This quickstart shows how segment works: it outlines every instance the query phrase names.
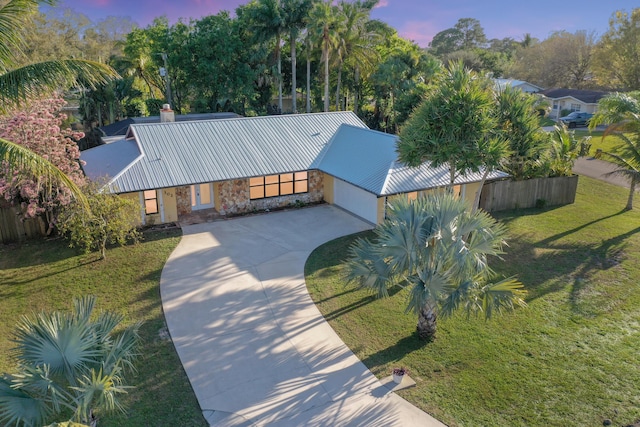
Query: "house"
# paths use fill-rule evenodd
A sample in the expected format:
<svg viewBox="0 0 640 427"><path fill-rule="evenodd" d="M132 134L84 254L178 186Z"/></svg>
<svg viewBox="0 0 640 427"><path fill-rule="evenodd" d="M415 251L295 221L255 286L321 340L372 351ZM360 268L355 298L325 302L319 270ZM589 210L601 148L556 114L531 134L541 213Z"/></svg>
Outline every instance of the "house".
<svg viewBox="0 0 640 427"><path fill-rule="evenodd" d="M592 113L596 113L598 101L609 93L604 91L582 90L558 88L551 88L539 93L546 97L553 105L548 117L555 120L563 116L563 112L572 112L574 111Z"/></svg>
<svg viewBox="0 0 640 427"><path fill-rule="evenodd" d="M161 116L147 116L145 117L130 117L98 128L101 134L101 138L104 143L109 143L121 139L121 137L125 135L131 124L161 123ZM180 115L174 115L174 121L190 121L219 119L236 118L241 116L232 112L221 112L219 113L199 113Z"/></svg>
<svg viewBox="0 0 640 427"><path fill-rule="evenodd" d="M231 215L324 201L338 206L374 224L380 223L384 219L387 199L395 197L415 198L422 192L444 187L448 184L449 174L446 166L431 168L427 163L417 168L411 168L397 162L396 136L371 130L352 112L319 113L149 124L132 124L124 139L81 152L85 171L91 180L105 179L110 190L140 201L140 223L158 223L175 222L199 209L214 209L222 215ZM460 177L456 183L456 192L472 202L482 174L478 172ZM489 174L490 179L506 177L501 171Z"/></svg>
<svg viewBox="0 0 640 427"><path fill-rule="evenodd" d="M533 84L524 81L512 79L494 79L494 82L496 89L501 90L508 86L513 88L518 89L526 93L537 93L543 90L542 88Z"/></svg>

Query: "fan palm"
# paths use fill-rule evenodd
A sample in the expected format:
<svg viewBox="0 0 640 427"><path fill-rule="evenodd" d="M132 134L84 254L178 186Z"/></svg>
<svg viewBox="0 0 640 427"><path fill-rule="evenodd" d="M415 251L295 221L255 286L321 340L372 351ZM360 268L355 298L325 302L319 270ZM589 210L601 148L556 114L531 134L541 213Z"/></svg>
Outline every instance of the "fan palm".
<svg viewBox="0 0 640 427"><path fill-rule="evenodd" d="M14 337L16 356L18 363L18 372L12 375L3 375L0 379L0 419L4 425L12 424L30 426L43 425L51 416L70 409L74 414L73 421L90 422L94 409L110 410L123 409L117 396L126 392L127 387L123 385L125 369L133 369L133 361L139 339L138 332L140 324L135 324L116 334L115 330L124 318L120 315L110 312L101 313L91 321L96 299L90 296L74 300L74 310L70 313L40 313L33 317L23 317L18 324Z"/></svg>
<svg viewBox="0 0 640 427"><path fill-rule="evenodd" d="M37 10L39 4L55 5L56 0L10 0L0 8L0 113L5 113L18 107L23 103L50 93L61 88L82 85L93 87L117 76L116 72L108 66L96 62L81 60L66 60L48 61L29 65L15 69L16 59L20 52L22 42L21 31L28 17ZM29 150L19 147L10 141L0 139L0 161L5 161L11 170L26 168L35 175L44 177L51 181L67 186L77 198L84 200L80 189L50 162Z"/></svg>
<svg viewBox="0 0 640 427"><path fill-rule="evenodd" d="M488 256L500 254L505 229L483 211L471 212L463 201L447 192L442 194L432 194L410 202L399 200L389 205L388 218L375 230L376 240L358 239L350 249L350 257L346 265L348 279L376 292L380 297L388 296L388 288L397 285L410 288L406 311L418 314L417 333L423 339L434 339L436 332L436 321L438 316L449 316L461 307L468 315L483 313L487 319L496 311L511 309L516 305L525 306L523 285L512 278L491 283L493 273L487 262Z"/></svg>
<svg viewBox="0 0 640 427"><path fill-rule="evenodd" d="M608 95L600 100L598 104L598 111L590 120L589 127L592 131L596 126L605 123L610 123L603 134L602 138L615 134L622 143L615 153L602 151L600 155L618 166L618 168L607 175L618 175L626 177L630 182L630 191L625 209L630 211L633 207L633 199L637 183L640 182L640 91L626 93L616 93Z"/></svg>

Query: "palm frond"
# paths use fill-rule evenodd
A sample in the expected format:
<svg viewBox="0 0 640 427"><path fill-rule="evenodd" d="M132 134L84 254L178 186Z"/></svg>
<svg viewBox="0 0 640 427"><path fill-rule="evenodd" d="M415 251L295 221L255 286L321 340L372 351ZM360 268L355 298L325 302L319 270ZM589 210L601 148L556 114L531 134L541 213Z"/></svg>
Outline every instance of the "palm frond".
<svg viewBox="0 0 640 427"><path fill-rule="evenodd" d="M5 112L20 105L21 102L43 96L58 90L78 86L93 88L119 76L117 72L107 65L92 61L73 59L66 60L46 61L29 65L0 74L0 112Z"/></svg>
<svg viewBox="0 0 640 427"><path fill-rule="evenodd" d="M372 290L380 297L388 297L388 287L392 280L391 270L385 261L385 257L380 254L377 250L375 244L368 240L364 239L359 239L350 247L350 257L346 263L345 268L347 281L354 282L360 287Z"/></svg>
<svg viewBox="0 0 640 427"><path fill-rule="evenodd" d="M516 305L522 307L528 306L524 300L526 292L522 283L513 278L508 278L499 282L483 286L480 290L478 297L481 307L486 319L490 319L494 311L510 310L514 309Z"/></svg>
<svg viewBox="0 0 640 427"><path fill-rule="evenodd" d="M23 44L22 34L25 22L25 17L36 11L41 3L52 5L57 2L54 0L10 0L4 6L0 7L0 71L5 72L13 63Z"/></svg>
<svg viewBox="0 0 640 427"><path fill-rule="evenodd" d="M106 374L101 370L91 370L90 375L85 375L78 380L78 385L71 388L76 392L77 398L76 403L77 407L76 416L76 420L85 422L89 420L90 412L93 408L99 407L108 412L113 411L125 412L124 407L117 396L124 394L132 387L122 386L122 379L116 374Z"/></svg>
<svg viewBox="0 0 640 427"><path fill-rule="evenodd" d="M86 197L80 188L65 174L61 171L52 163L25 147L7 140L0 138L0 162L5 161L10 171L24 171L36 177L43 177L48 184L57 183L69 189L76 200L82 204L87 211L89 207Z"/></svg>
<svg viewBox="0 0 640 427"><path fill-rule="evenodd" d="M35 398L23 390L13 387L11 380L5 377L0 379L0 422L4 425L14 425L35 426L41 425L52 412L51 408L44 400Z"/></svg>

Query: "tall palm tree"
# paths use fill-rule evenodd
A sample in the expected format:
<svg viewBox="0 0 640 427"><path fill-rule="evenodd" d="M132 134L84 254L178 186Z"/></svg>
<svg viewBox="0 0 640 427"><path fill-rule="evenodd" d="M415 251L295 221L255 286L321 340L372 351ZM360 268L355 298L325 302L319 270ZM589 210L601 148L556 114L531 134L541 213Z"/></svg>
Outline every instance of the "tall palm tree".
<svg viewBox="0 0 640 427"><path fill-rule="evenodd" d="M628 178L630 182L630 191L625 209L630 211L633 207L633 199L636 186L640 181L640 91L626 93L614 93L606 96L598 102L598 110L589 123L589 127L592 131L596 126L605 123L610 123L603 134L602 138L615 134L622 142L615 153L602 151L601 155L619 167L609 175L619 175Z"/></svg>
<svg viewBox="0 0 640 427"><path fill-rule="evenodd" d="M297 70L296 47L299 31L307 25L310 12L316 0L282 0L282 11L284 18L284 25L289 31L289 40L291 56L292 90L291 89L292 103L292 112L297 113L297 91L296 87L297 83Z"/></svg>
<svg viewBox="0 0 640 427"><path fill-rule="evenodd" d="M246 6L253 22L252 31L257 41L265 43L275 40L275 50L274 50L277 67L278 95L278 103L279 111L282 112L282 80L281 53L282 33L287 30L283 10L279 0L254 0Z"/></svg>
<svg viewBox="0 0 640 427"><path fill-rule="evenodd" d="M374 47L375 43L379 41L376 33L369 31L368 25L370 13L377 1L364 1L358 0L352 3L343 0L339 4L337 11L342 17L343 24L339 29L337 37L336 55L337 63L336 110L342 110L341 95L342 76L344 64L348 62L352 63L357 73L359 73L360 67L360 62L367 65L377 53Z"/></svg>
<svg viewBox="0 0 640 427"><path fill-rule="evenodd" d="M22 40L21 31L29 18L37 9L39 4L55 5L56 0L11 0L0 7L0 113L5 113L20 106L21 103L40 97L62 88L80 85L95 87L117 76L116 72L104 64L83 60L66 60L48 61L15 68L16 60L21 51ZM33 152L7 140L0 139L0 161L5 161L11 170L25 168L35 175L44 177L51 181L61 184L69 188L73 195L86 203L79 188L51 163Z"/></svg>
<svg viewBox="0 0 640 427"><path fill-rule="evenodd" d="M410 202L400 200L390 204L388 219L374 230L376 240L358 239L350 249L350 257L346 265L349 279L355 281L362 287L375 291L379 297L388 296L388 288L397 285L410 288L406 311L412 311L418 315L417 332L422 339L435 339L438 316L444 317L452 314L458 309L463 309L468 315L483 313L486 318L490 318L494 312L525 305L523 285L512 278L490 283L493 273L487 262L488 256L500 254L505 232L504 228L483 211L471 212L462 200L446 192L441 194L432 194Z"/></svg>
<svg viewBox="0 0 640 427"><path fill-rule="evenodd" d="M40 313L34 317L23 317L18 324L14 337L18 366L18 373L0 376L0 420L5 425L41 426L63 410L74 411L73 421L88 423L92 420L93 409L122 410L118 396L126 392L124 376L126 370L133 370L133 361L137 354L139 322L115 333L124 317L112 312L101 313L92 319L96 298L90 296L74 300L73 312Z"/></svg>
<svg viewBox="0 0 640 427"><path fill-rule="evenodd" d="M329 64L331 51L336 46L338 30L342 24L342 16L337 13L337 7L333 5L331 1L327 0L316 4L311 12L311 24L309 30L318 41L319 39L322 50L322 58L321 60L324 64L324 111L328 113L330 100L329 97Z"/></svg>

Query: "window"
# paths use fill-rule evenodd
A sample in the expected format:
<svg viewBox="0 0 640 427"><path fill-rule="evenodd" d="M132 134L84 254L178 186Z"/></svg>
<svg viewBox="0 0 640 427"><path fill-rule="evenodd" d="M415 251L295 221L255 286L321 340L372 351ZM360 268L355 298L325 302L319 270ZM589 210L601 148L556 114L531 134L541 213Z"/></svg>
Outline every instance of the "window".
<svg viewBox="0 0 640 427"><path fill-rule="evenodd" d="M304 193L308 192L308 172L305 171L301 172L295 172L276 175L272 175L250 178L250 199L257 199L273 197L285 195Z"/></svg>
<svg viewBox="0 0 640 427"><path fill-rule="evenodd" d="M156 190L147 190L143 192L144 196L145 213L148 215L152 214L156 214L160 211L158 209L157 194Z"/></svg>
<svg viewBox="0 0 640 427"><path fill-rule="evenodd" d="M572 103L571 106L571 111L575 111L577 112L581 111L581 104L576 103Z"/></svg>

